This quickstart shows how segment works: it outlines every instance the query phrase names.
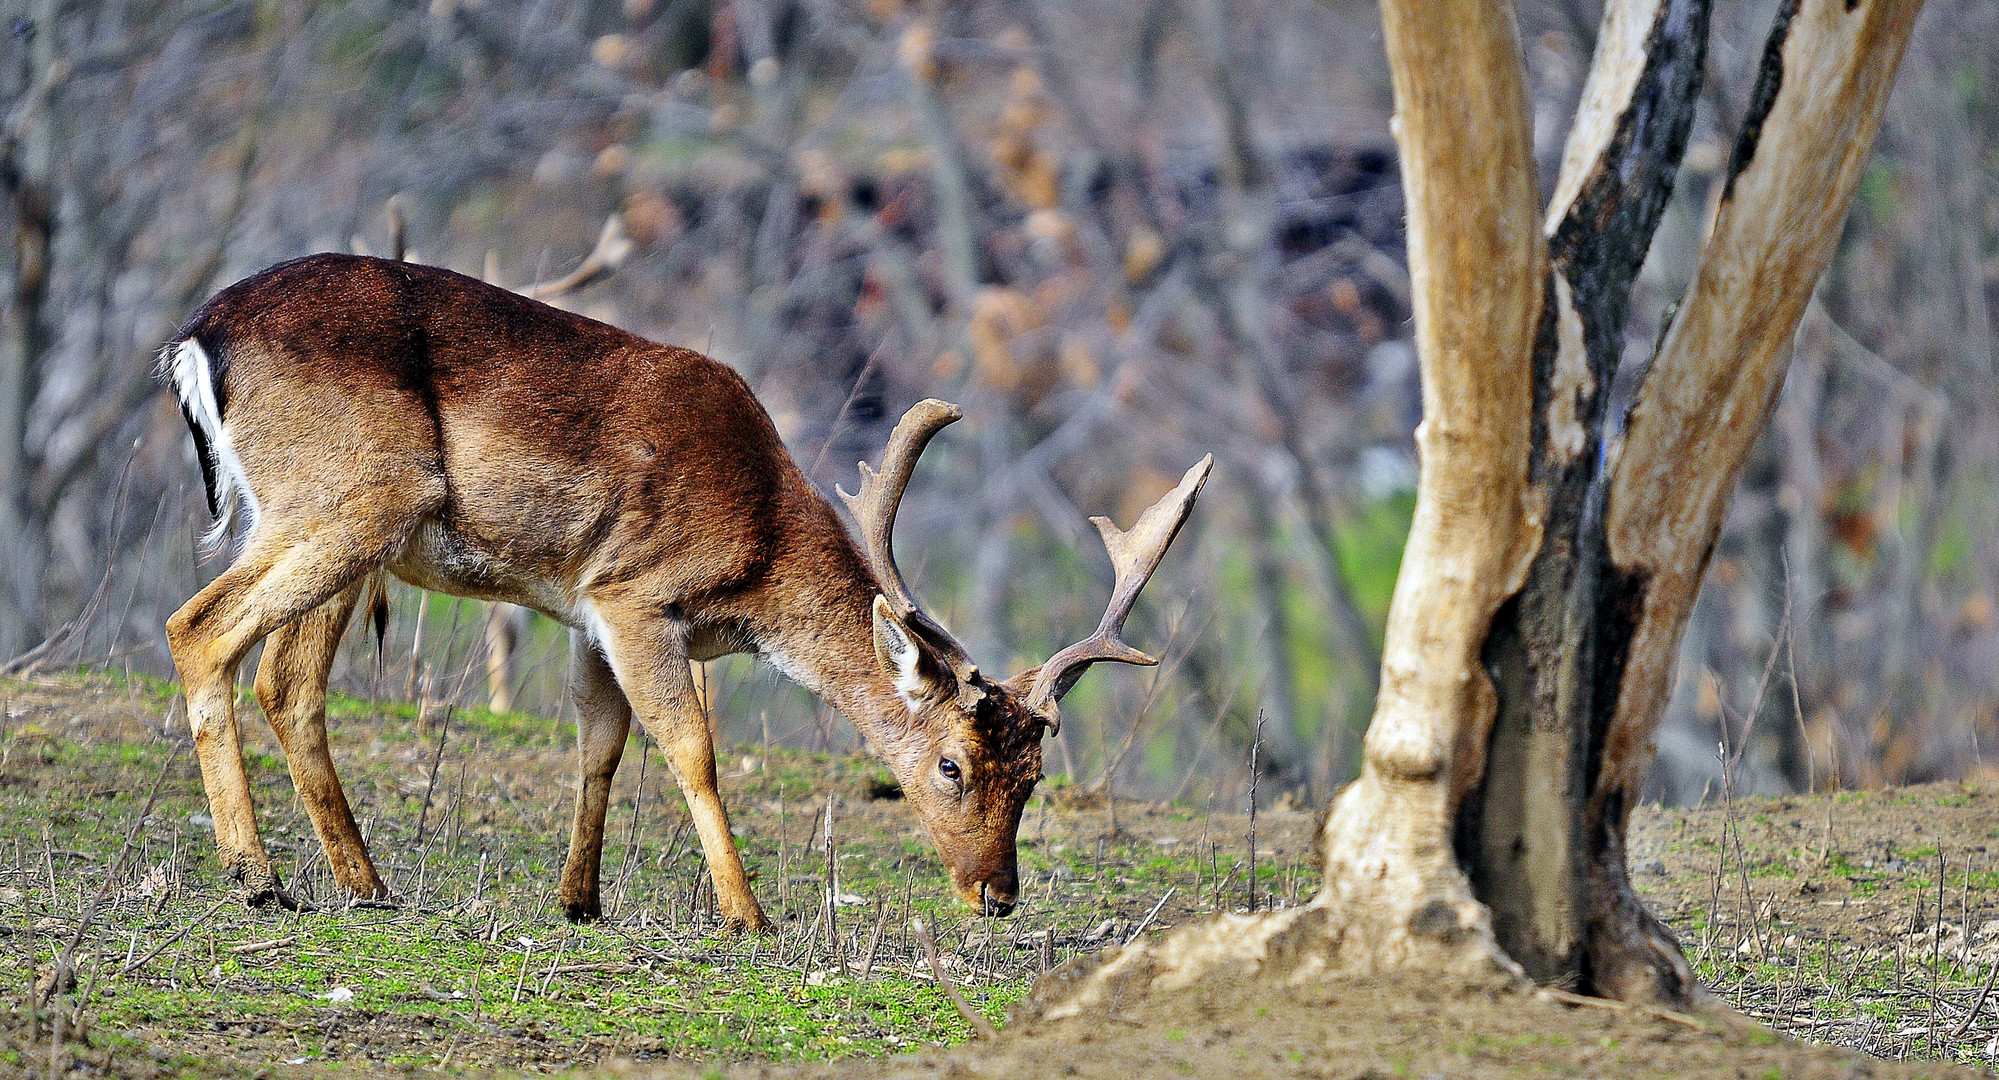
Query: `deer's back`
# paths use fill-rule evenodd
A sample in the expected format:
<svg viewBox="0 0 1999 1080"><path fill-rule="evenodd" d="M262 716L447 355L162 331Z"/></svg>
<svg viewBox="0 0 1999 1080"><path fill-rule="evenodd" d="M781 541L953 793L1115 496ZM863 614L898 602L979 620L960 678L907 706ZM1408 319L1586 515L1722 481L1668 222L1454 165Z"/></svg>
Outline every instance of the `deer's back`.
<svg viewBox="0 0 1999 1080"><path fill-rule="evenodd" d="M315 255L271 268L219 293L192 318L180 337L195 339L210 356L222 420L265 513L282 513L289 502L322 514L327 502L377 494L378 477L412 472L437 479L435 504L417 508L416 540L452 565L435 568L444 576L530 575L563 582L617 573L666 575L669 595L735 586L769 557L778 512L806 489L766 414L738 374L695 351L666 346L443 269L357 256ZM440 580L418 582L448 591L498 595L509 589Z"/></svg>

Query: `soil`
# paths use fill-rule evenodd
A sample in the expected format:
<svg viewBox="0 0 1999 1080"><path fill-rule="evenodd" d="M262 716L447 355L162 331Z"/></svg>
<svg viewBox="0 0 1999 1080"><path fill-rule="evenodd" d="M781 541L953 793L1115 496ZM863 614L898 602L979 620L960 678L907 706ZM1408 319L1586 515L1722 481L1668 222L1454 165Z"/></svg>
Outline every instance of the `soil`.
<svg viewBox="0 0 1999 1080"><path fill-rule="evenodd" d="M1788 1080L1980 1075L1931 1062L1887 1062L1785 1039L1721 1006L1696 1015L1563 1005L1500 978L1481 984L1406 975L1336 981L1292 990L1255 981L1231 985L1201 985L1192 993L1152 996L1128 1011L1040 1025L1029 1020L1010 1027L995 1044L817 1069L752 1065L727 1069L728 1078L823 1077L1073 1077L1113 1080L1159 1076L1323 1078L1600 1076L1784 1078ZM691 1070L673 1075L714 1075Z"/></svg>

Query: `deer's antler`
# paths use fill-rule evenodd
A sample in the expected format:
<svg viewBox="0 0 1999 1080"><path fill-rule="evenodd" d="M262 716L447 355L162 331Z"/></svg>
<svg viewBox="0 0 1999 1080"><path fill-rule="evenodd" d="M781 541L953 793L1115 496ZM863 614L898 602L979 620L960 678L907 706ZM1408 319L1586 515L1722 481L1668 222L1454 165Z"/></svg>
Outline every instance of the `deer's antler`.
<svg viewBox="0 0 1999 1080"><path fill-rule="evenodd" d="M1094 662L1114 662L1145 666L1156 665L1159 660L1127 644L1119 636L1138 595L1151 576L1188 515L1213 466L1210 454L1186 472L1177 486L1141 514L1131 531L1120 530L1107 516L1091 518L1101 534L1115 570L1116 580L1110 603L1096 631L1086 639L1062 649L1040 667L1025 701L1027 708L1048 717L1050 729L1060 730L1055 705Z"/></svg>
<svg viewBox="0 0 1999 1080"><path fill-rule="evenodd" d="M512 291L536 300L550 300L579 290L616 272L635 249L635 245L625 231L622 215L614 213L607 217L593 248L571 272L554 281L534 283ZM406 249L407 220L401 194L390 196L386 206L390 235L387 258L402 262L410 255ZM482 279L489 284L499 285L497 253L488 250ZM351 245L354 254L367 255L371 252L360 236L354 236Z"/></svg>
<svg viewBox="0 0 1999 1080"><path fill-rule="evenodd" d="M613 213L608 217L593 249L577 267L565 276L554 281L534 284L516 291L533 299L547 300L576 291L617 270L633 250L634 245L625 232L621 215Z"/></svg>
<svg viewBox="0 0 1999 1080"><path fill-rule="evenodd" d="M895 562L892 547L892 534L898 507L916 463L934 434L964 416L960 407L937 399L926 399L909 408L891 435L879 472L861 461L858 493L851 494L839 487L835 489L860 526L865 553L886 600L896 615L917 630L940 653L957 679L960 704L968 708L984 696L977 684L978 668L950 634L918 606Z"/></svg>

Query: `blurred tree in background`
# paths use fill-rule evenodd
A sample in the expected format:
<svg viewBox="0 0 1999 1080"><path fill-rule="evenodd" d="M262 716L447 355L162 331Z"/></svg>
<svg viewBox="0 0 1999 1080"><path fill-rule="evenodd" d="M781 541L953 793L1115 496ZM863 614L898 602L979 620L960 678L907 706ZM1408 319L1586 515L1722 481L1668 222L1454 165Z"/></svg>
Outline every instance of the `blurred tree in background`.
<svg viewBox="0 0 1999 1080"><path fill-rule="evenodd" d="M932 449L903 509L914 584L988 667L1012 669L1066 641L1100 612L1109 569L1082 523L1093 512L1128 521L1201 452L1215 451L1220 472L1131 633L1166 650L1161 668L1079 687L1049 768L1079 785L1155 797L1240 799L1257 715L1264 715L1261 792L1315 801L1352 775L1379 662L1379 635L1412 505L1418 399L1388 81L1377 12L1362 0L433 0L429 3L5 3L0 78L0 302L0 664L169 672L163 619L224 564L196 549L206 518L190 439L150 368L157 348L207 294L270 263L323 249L389 251L388 198L408 208L410 256L521 288L567 273L615 212L638 248L615 276L558 302L649 336L714 353L750 378L800 462L830 492L918 397L958 400L968 420ZM1981 0L1932 0L1922 17L1842 246L1801 329L1778 420L1747 468L1689 629L1651 795L1697 802L1719 773L1716 744L1749 741L1747 790L1898 782L1977 772L1999 733L1999 387L1990 310L1999 285L1999 9ZM1633 303L1629 354L1643 357L1688 276L1777 0L1754 0L1716 12L1702 116ZM484 696L484 605L399 588L385 657L354 642L335 675L353 693L473 701ZM1592 0L1529 0L1521 6L1543 186L1551 183L1598 25ZM722 739L845 746L853 735L807 696L737 658L709 666ZM515 707L558 714L561 629L537 620L519 633L511 686Z"/></svg>

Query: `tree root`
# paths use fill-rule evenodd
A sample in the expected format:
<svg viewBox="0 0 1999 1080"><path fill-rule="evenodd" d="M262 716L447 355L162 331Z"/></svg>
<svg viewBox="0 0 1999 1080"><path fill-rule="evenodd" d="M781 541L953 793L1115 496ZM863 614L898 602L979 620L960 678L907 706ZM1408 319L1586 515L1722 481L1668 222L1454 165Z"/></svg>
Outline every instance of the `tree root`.
<svg viewBox="0 0 1999 1080"><path fill-rule="evenodd" d="M1151 994L1180 992L1208 980L1265 980L1287 986L1346 976L1417 969L1484 983L1496 976L1525 983L1524 973L1495 945L1479 904L1472 922L1463 921L1464 910L1441 900L1426 904L1396 926L1376 913L1318 903L1286 911L1253 915L1224 914L1181 927L1157 941L1109 949L1066 966L1043 978L1023 1005L1020 1017L1050 1022L1086 1016L1113 1019Z"/></svg>
<svg viewBox="0 0 1999 1080"><path fill-rule="evenodd" d="M1051 1021L1097 1013L1111 1015L1151 993L1182 990L1204 980L1259 978L1290 986L1333 977L1401 970L1427 970L1486 980L1495 975L1524 981L1525 975L1495 942L1488 910L1474 899L1441 826L1450 819L1441 811L1435 785L1398 783L1365 777L1342 793L1321 832L1328 874L1326 886L1307 907L1252 915L1223 914L1178 928L1157 941L1110 949L1044 977L1024 1006L1025 1015Z"/></svg>

